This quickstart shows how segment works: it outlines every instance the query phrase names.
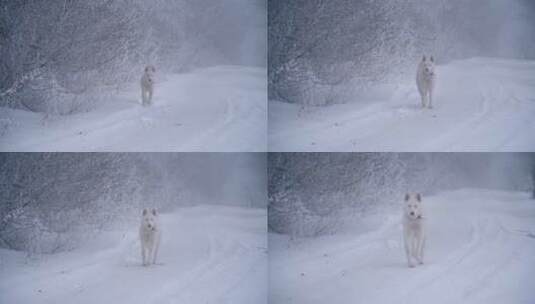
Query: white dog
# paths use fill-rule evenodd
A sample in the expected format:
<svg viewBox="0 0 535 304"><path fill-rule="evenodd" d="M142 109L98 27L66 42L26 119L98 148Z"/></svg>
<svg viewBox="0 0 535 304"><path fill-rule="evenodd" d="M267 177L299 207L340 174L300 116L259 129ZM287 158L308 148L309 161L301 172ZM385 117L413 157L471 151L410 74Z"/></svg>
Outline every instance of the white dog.
<svg viewBox="0 0 535 304"><path fill-rule="evenodd" d="M434 65L434 60L432 56L427 61L425 54L418 66L416 78L417 87L421 97L422 108L426 108L424 107L432 108L432 103L433 93L435 85L436 79L436 75Z"/></svg>
<svg viewBox="0 0 535 304"><path fill-rule="evenodd" d="M142 102L143 106L152 104L152 97L154 89L154 74L157 70L153 66L149 65L145 67L144 72L141 78L141 80Z"/></svg>
<svg viewBox="0 0 535 304"><path fill-rule="evenodd" d="M403 225L403 232L405 249L409 268L410 267L414 267L413 258L420 264L423 264L425 241L424 221L422 205L422 199L420 194L411 194L407 193L404 200Z"/></svg>
<svg viewBox="0 0 535 304"><path fill-rule="evenodd" d="M158 252L161 234L160 228L158 224L158 217L157 213L155 209L151 209L150 213L148 209L144 209L142 215L142 220L140 228L140 236L141 246L142 262L144 266L151 264L155 264Z"/></svg>

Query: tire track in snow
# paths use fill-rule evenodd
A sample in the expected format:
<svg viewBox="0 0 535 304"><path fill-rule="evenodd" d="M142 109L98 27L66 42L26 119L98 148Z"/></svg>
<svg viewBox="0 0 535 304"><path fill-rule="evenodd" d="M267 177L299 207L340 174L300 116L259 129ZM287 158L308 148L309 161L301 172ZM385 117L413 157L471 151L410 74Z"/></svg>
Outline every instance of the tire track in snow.
<svg viewBox="0 0 535 304"><path fill-rule="evenodd" d="M503 60L488 58L481 58L455 61L443 66L439 66L439 77L433 110L418 109L419 102L415 87L411 85L396 89L390 99L378 94L375 100L365 95L354 98L374 103L365 105L359 100L353 104L333 105L322 108L309 117L297 118L295 114L298 106L272 101L270 105L270 117L278 124L270 128L269 139L271 151L372 151L506 151L511 150L531 151L535 146L535 140L529 135L535 131L535 124L532 119L535 114L535 104L531 102L534 91L532 85L535 73L534 64L530 61Z"/></svg>
<svg viewBox="0 0 535 304"><path fill-rule="evenodd" d="M242 262L250 250L238 241L233 239L229 239L216 234L208 236L208 259L195 267L186 274L178 278L171 282L167 282L160 290L154 300L154 303L166 303L168 298L172 298L184 303L220 303L221 298L228 292L228 290L235 286L237 281L243 280L246 276L246 271L236 271L241 267L235 267ZM223 277L227 278L225 282L220 282ZM200 292L192 293L191 290L197 290ZM228 274L230 274L234 277L230 279Z"/></svg>
<svg viewBox="0 0 535 304"><path fill-rule="evenodd" d="M401 236L401 226L398 221L393 224L387 223L371 233L361 234L353 239L345 235L324 237L307 241L293 248L277 245L271 273L280 273L277 278L271 279L274 298L279 303L324 303L330 301L338 303L358 303L364 299L366 303L506 303L528 303L535 297L529 281L535 261L535 241L531 234L535 228L533 220L535 213L533 202L516 193L488 192L483 190L446 193L429 198L426 202L429 213L426 264L415 268L407 268L402 242L396 242ZM276 237L280 241L285 239Z"/></svg>
<svg viewBox="0 0 535 304"><path fill-rule="evenodd" d="M482 235L482 225L488 225L482 219L478 219L473 223L471 224L470 241L461 248L450 254L442 265L426 265L427 269L419 277L415 286L411 287L404 297L404 303L414 303L414 302L421 290L425 290L431 286L437 284L444 284L440 282L444 280L449 281L448 276L458 268L462 264L465 259L474 253L475 249L481 245Z"/></svg>
<svg viewBox="0 0 535 304"><path fill-rule="evenodd" d="M463 302L478 296L478 292L485 288L490 280L505 269L514 257L515 246L511 243L510 234L504 229L498 217L494 216L477 217L473 222L470 241L460 249L452 252L440 267L429 267L418 277L416 285L411 287L409 292L404 296L404 303L427 303L429 294L439 294L445 290L459 291L453 294L443 293L440 299L436 299L436 303L444 303ZM464 278L468 269L470 273L469 278ZM427 291L424 296L421 295L423 290ZM502 252L499 256L495 252Z"/></svg>

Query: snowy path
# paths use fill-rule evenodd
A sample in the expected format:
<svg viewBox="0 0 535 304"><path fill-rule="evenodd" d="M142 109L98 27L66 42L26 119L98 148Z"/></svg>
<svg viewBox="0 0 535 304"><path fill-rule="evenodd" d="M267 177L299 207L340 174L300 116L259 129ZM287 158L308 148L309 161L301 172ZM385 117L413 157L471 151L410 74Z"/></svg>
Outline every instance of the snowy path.
<svg viewBox="0 0 535 304"><path fill-rule="evenodd" d="M377 230L356 236L335 236L319 238L288 248L286 238L276 235L270 235L270 303L535 303L535 291L531 280L535 271L535 202L524 193L512 193L483 190L460 190L426 198L425 203L428 221L428 235L425 265L408 269L402 246L401 225L398 217L393 218Z"/></svg>
<svg viewBox="0 0 535 304"><path fill-rule="evenodd" d="M166 79L157 84L152 107L143 107L139 104L140 94L138 87L134 86L130 91L108 105L89 113L73 115L52 121L45 126L42 122L42 115L28 112L3 109L14 125L4 136L0 136L0 150L5 151L244 151L266 151L267 110L266 99L266 71L262 68L231 66L221 66L197 70L189 74L168 75Z"/></svg>
<svg viewBox="0 0 535 304"><path fill-rule="evenodd" d="M269 102L269 151L276 151L531 151L535 150L535 77L535 62L482 58L476 58L454 62L437 68L438 80L433 110L424 110L419 107L420 103L419 96L414 84L401 85L391 93L390 97L370 96L352 104L336 105L299 115L297 106L274 101Z"/></svg>
<svg viewBox="0 0 535 304"><path fill-rule="evenodd" d="M108 240L107 245L81 249L68 253L53 255L37 263L24 264L22 254L2 249L0 257L0 303L198 303L265 303L267 298L266 210L214 206L186 208L177 213L162 215L163 234L159 265L144 267L140 266L140 251L135 227L125 235L119 234L115 240Z"/></svg>

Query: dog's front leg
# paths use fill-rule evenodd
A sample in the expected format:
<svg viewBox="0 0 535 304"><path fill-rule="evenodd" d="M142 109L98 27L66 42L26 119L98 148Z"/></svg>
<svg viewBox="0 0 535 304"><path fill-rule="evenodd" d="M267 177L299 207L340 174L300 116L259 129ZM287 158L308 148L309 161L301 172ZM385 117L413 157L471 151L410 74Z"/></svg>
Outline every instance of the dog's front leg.
<svg viewBox="0 0 535 304"><path fill-rule="evenodd" d="M146 101L146 94L145 89L142 85L141 93L142 101L142 105L145 105Z"/></svg>
<svg viewBox="0 0 535 304"><path fill-rule="evenodd" d="M159 240L156 240L153 251L152 263L155 264L156 264L157 255L158 255L159 244Z"/></svg>
<svg viewBox="0 0 535 304"><path fill-rule="evenodd" d="M426 105L425 95L426 97L425 93L421 93L420 96L421 94L421 103L423 109L424 107L425 109Z"/></svg>
<svg viewBox="0 0 535 304"><path fill-rule="evenodd" d="M429 90L428 95L428 108L431 109L433 108L432 104L432 100L433 90Z"/></svg>
<svg viewBox="0 0 535 304"><path fill-rule="evenodd" d="M141 249L142 261L142 265L145 266L146 264L146 256L145 249L142 243Z"/></svg>
<svg viewBox="0 0 535 304"><path fill-rule="evenodd" d="M420 264L423 264L424 262L424 254L425 242L425 238L423 235L420 239L418 250L418 260Z"/></svg>
<svg viewBox="0 0 535 304"><path fill-rule="evenodd" d="M411 254L411 246L408 233L406 232L404 232L404 243L407 260L408 266L410 267L414 267L414 264L412 263Z"/></svg>
<svg viewBox="0 0 535 304"><path fill-rule="evenodd" d="M154 243L152 243L147 249L148 254L147 255L147 262L146 260L147 265L150 265L151 263L154 251L153 250Z"/></svg>
<svg viewBox="0 0 535 304"><path fill-rule="evenodd" d="M153 90L152 87L150 90L149 88L148 95L149 93L148 98L148 105L151 105L152 104L152 100Z"/></svg>

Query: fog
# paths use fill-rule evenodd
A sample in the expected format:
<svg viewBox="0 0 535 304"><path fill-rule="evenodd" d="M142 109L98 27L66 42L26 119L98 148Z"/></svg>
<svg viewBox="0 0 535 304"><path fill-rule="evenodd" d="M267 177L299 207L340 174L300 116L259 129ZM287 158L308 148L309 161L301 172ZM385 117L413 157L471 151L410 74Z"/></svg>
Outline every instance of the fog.
<svg viewBox="0 0 535 304"><path fill-rule="evenodd" d="M218 205L239 206L247 208L266 208L266 156L262 153L116 153L1 153L0 161L0 247L35 252L56 252L74 248L81 239L108 229L121 228L138 222L142 208L153 207L164 213L176 211L181 207L200 205Z"/></svg>
<svg viewBox="0 0 535 304"><path fill-rule="evenodd" d="M440 65L454 60L475 57L499 57L535 60L535 4L528 0L503 0L449 1L435 0L385 1L326 1L322 0L306 1L291 1L269 1L268 33L269 47L269 91L270 99L309 105L322 105L347 101L353 90L389 83L395 83L409 79L413 81L416 61L425 54L434 56Z"/></svg>
<svg viewBox="0 0 535 304"><path fill-rule="evenodd" d="M262 0L232 0L228 1L204 0L158 0L154 1L128 0L65 1L55 0L51 1L2 1L0 5L0 106L56 115L66 115L90 110L114 90L139 79L139 75L145 65L151 64L157 67L159 73L182 73L196 68L218 65L232 65L265 66L267 53L266 36L266 3Z"/></svg>
<svg viewBox="0 0 535 304"><path fill-rule="evenodd" d="M477 188L532 192L535 188L535 154L529 153L271 153L268 157L269 229L274 232L300 236L315 236L337 232L371 214L387 215L399 213L401 202L406 192L420 192L424 197L444 191L465 188Z"/></svg>

